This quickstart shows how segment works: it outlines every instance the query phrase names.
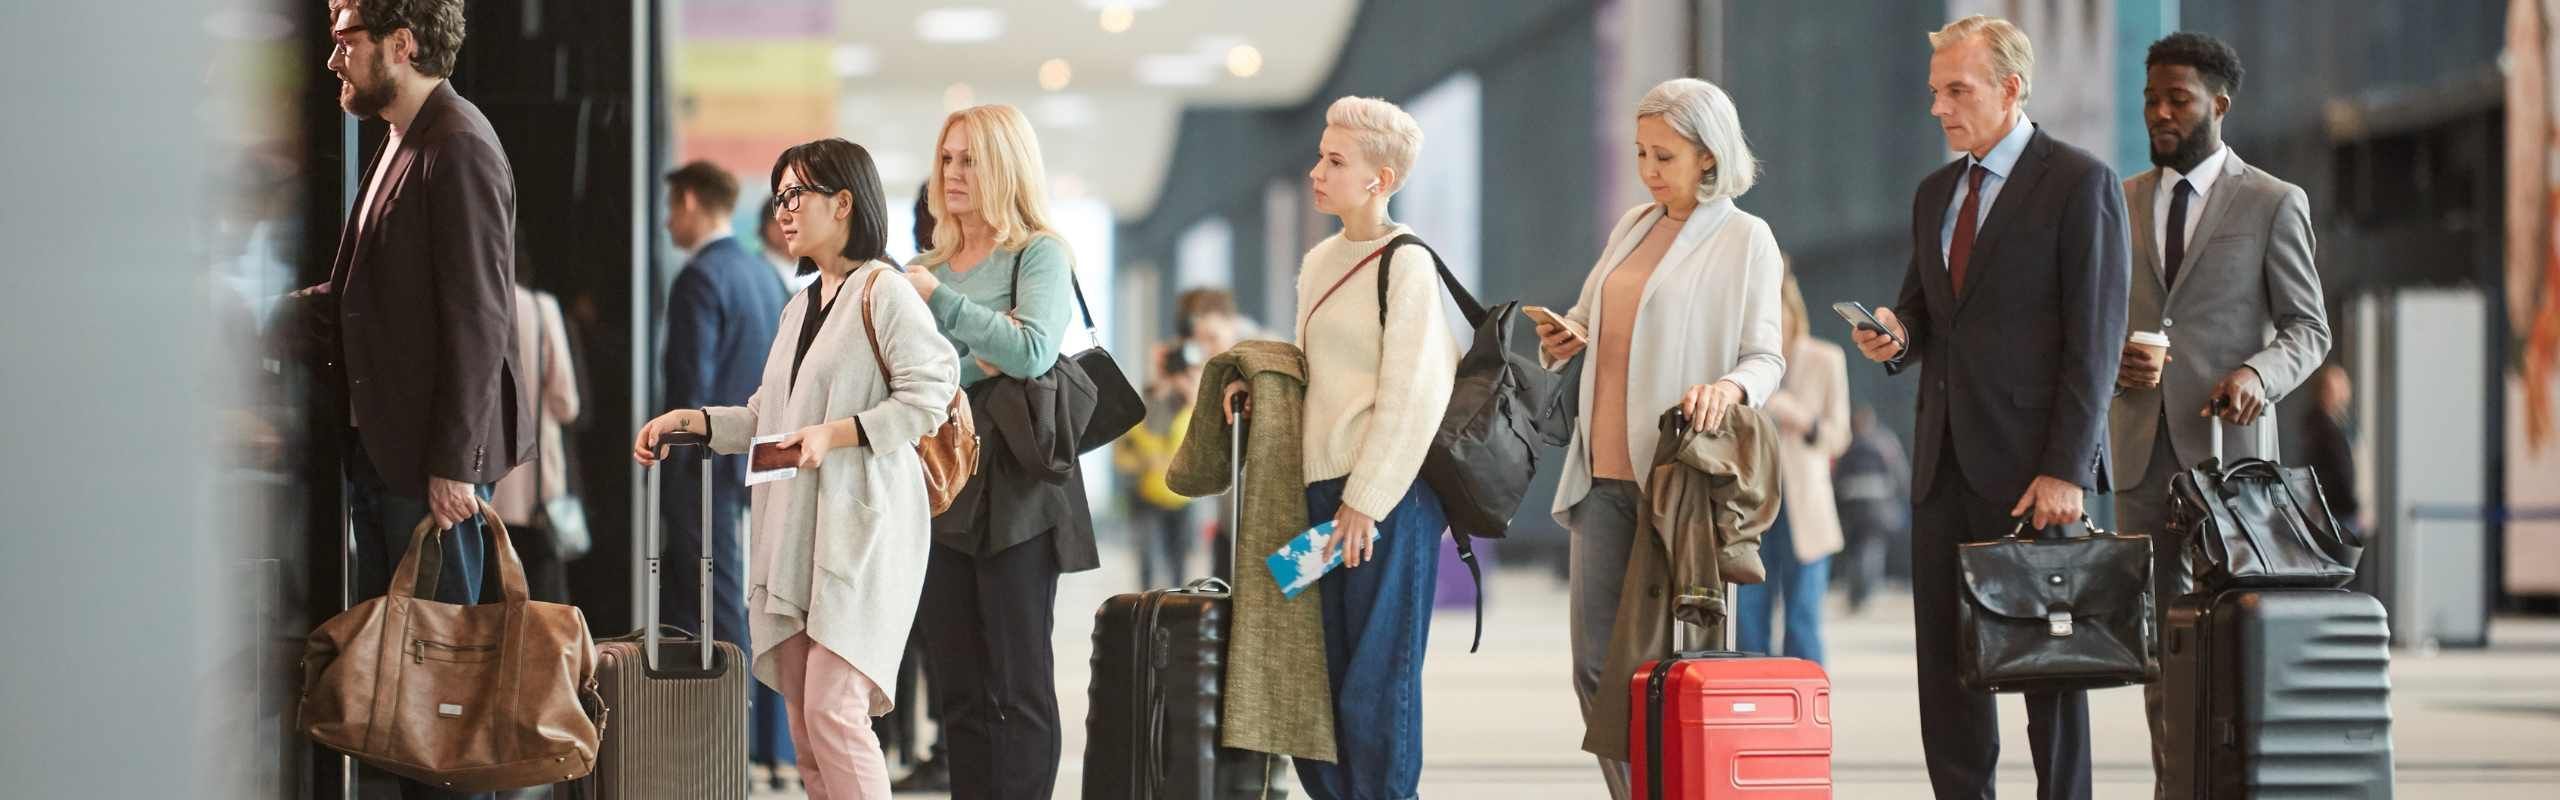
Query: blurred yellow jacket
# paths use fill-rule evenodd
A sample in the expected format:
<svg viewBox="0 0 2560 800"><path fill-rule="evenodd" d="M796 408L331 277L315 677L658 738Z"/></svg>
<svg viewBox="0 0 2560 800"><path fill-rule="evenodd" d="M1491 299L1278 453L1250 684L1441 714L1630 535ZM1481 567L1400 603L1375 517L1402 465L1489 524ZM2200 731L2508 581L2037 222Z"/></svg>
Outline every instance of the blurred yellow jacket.
<svg viewBox="0 0 2560 800"><path fill-rule="evenodd" d="M1115 464L1119 470L1136 478L1137 497L1148 505L1165 509L1179 509L1187 506L1192 500L1171 490L1166 483L1167 470L1182 443L1190 423L1193 405L1187 403L1173 414L1166 432L1160 433L1149 425L1142 424L1119 439L1115 451Z"/></svg>

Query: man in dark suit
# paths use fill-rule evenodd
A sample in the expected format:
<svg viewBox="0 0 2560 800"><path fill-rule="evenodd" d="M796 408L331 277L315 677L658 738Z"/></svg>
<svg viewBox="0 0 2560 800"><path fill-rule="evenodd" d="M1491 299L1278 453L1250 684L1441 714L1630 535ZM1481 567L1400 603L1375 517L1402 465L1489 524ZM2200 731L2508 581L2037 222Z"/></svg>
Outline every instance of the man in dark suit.
<svg viewBox="0 0 2560 800"><path fill-rule="evenodd" d="M1897 304L1876 314L1892 336L1856 332L1863 353L1898 374L1917 359L1921 366L1914 472L1913 586L1918 688L1927 768L1939 798L1991 798L1998 755L1997 705L1991 695L1966 689L1959 680L1955 633L1960 584L1956 545L2007 534L2020 516L2038 529L2080 522L2085 492L2107 490L2104 429L2125 326L2129 262L2127 225L2118 178L2102 161L2037 129L2024 115L2034 57L2026 36L2005 20L1976 16L1955 21L1931 37L1932 112L1960 158L1924 179L1914 201L1913 254ZM2086 800L2091 794L2089 719L2085 692L2026 693L2031 745L2042 798Z"/></svg>
<svg viewBox="0 0 2560 800"><path fill-rule="evenodd" d="M667 409L744 405L758 387L788 292L778 273L735 239L731 220L739 195L739 183L728 172L706 161L691 162L668 174L666 229L676 246L693 254L670 288L666 311L667 329L662 364ZM666 571L661 620L699 634L699 571L691 566L702 553L700 461L680 459L667 462L660 502L664 520L663 557L679 567ZM745 596L746 557L738 531L748 500L745 456L718 456L713 463L714 636L750 653Z"/></svg>
<svg viewBox="0 0 2560 800"><path fill-rule="evenodd" d="M335 45L327 67L341 78L339 101L347 113L388 123L388 138L370 163L340 239L329 281L297 292L290 298L295 349L343 399L323 406L345 409L343 470L357 533L356 586L360 597L381 596L422 517L445 530L435 600L476 603L488 542L478 515L495 482L533 454L532 404L516 390L524 366L514 363L514 194L509 162L488 120L447 83L464 36L463 0L339 0L330 5ZM402 782L408 797L444 797L416 783Z"/></svg>

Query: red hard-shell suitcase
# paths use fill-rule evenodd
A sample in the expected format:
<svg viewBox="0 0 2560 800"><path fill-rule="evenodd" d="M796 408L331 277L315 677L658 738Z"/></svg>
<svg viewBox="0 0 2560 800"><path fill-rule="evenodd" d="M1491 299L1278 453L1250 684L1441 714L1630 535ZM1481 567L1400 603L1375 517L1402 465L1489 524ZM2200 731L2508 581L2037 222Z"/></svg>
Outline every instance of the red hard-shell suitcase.
<svg viewBox="0 0 2560 800"><path fill-rule="evenodd" d="M1807 660L1719 650L1681 650L1670 659L1644 663L1630 679L1630 784L1633 796L1645 800L1695 800L1700 798L1823 799L1832 798L1830 681L1820 665Z"/></svg>

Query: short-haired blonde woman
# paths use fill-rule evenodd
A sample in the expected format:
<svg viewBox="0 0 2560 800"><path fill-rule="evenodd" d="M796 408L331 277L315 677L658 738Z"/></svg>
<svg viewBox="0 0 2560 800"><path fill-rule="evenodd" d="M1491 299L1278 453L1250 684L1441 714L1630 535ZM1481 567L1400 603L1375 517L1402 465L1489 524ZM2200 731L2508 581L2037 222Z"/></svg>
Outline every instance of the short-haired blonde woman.
<svg viewBox="0 0 2560 800"><path fill-rule="evenodd" d="M755 677L784 695L804 783L811 798L886 800L891 777L871 720L892 710L891 694L922 587L918 574L930 547L922 532L932 514L915 445L943 422L959 368L957 355L934 329L923 303L901 290L886 255L885 199L868 151L840 138L792 146L775 162L771 180L787 250L804 265L814 265L818 278L786 304L757 389L744 406L673 410L648 422L635 439L634 458L650 465L662 435L676 430L706 434L717 453L744 454L755 436L787 433L782 445L800 449L801 477L751 489L752 545L746 598ZM878 330L876 350L865 324Z"/></svg>
<svg viewBox="0 0 2560 800"><path fill-rule="evenodd" d="M1601 675L1614 627L1648 464L1658 442L1657 417L1677 405L1696 423L1713 430L1736 405L1762 406L1778 387L1785 368L1780 320L1781 254L1766 222L1736 207L1734 201L1754 184L1758 172L1731 102L1720 88L1696 79L1675 79L1655 86L1639 103L1633 152L1639 176L1653 199L1628 211L1614 228L1563 327L1540 323L1543 355L1554 368L1590 348L1581 376L1579 416L1552 511L1570 531L1569 574L1574 687L1589 723L1597 703L1625 703L1624 676ZM1599 756L1613 798L1627 798L1624 732L1587 730L1583 747Z"/></svg>
<svg viewBox="0 0 2560 800"><path fill-rule="evenodd" d="M983 448L981 466L968 491L933 522L934 542L924 584L923 639L935 707L941 714L955 798L1047 798L1053 790L1062 747L1051 644L1059 575L1099 566L1080 473L1058 482L1024 476L1000 447ZM916 258L906 276L962 359L960 383L976 396L996 378L1037 378L1053 366L1076 313L1072 250L1050 229L1043 162L1036 137L1025 116L1011 106L985 105L951 113L943 125L927 190L934 247Z"/></svg>
<svg viewBox="0 0 2560 800"><path fill-rule="evenodd" d="M1459 352L1443 312L1442 289L1428 249L1408 243L1384 259L1390 241L1413 231L1388 219L1389 199L1406 185L1424 137L1414 118L1393 104L1375 98L1345 97L1330 105L1309 180L1315 209L1339 219L1342 229L1306 253L1297 280L1296 341L1307 357L1307 390L1301 423L1309 517L1337 525L1327 547L1341 550L1343 565L1319 582L1339 762L1295 760L1304 789L1316 799L1399 800L1417 796L1422 761L1421 678L1441 536L1448 526L1440 501L1418 474L1448 402ZM1391 259L1383 308L1373 272Z"/></svg>

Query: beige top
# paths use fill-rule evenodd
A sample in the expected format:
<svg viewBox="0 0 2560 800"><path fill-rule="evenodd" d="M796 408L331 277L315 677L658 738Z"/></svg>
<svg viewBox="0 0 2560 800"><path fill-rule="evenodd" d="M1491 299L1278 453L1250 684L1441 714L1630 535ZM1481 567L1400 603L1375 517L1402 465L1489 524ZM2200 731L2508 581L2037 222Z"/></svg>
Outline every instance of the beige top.
<svg viewBox="0 0 2560 800"><path fill-rule="evenodd" d="M1665 217L1655 223L1622 264L1608 275L1603 287L1603 324L1598 326L1599 340L1594 343L1596 373L1594 377L1592 460L1595 478L1633 481L1637 478L1628 447L1626 408L1627 381L1630 349L1646 285L1686 222Z"/></svg>
<svg viewBox="0 0 2560 800"><path fill-rule="evenodd" d="M495 486L492 504L510 526L531 524L536 504L566 494L565 456L562 423L574 422L580 415L580 400L561 311L554 296L519 287L515 289L517 363L527 371L518 375L520 396L537 397L539 451L536 460L517 466ZM537 471L542 496L536 497Z"/></svg>

